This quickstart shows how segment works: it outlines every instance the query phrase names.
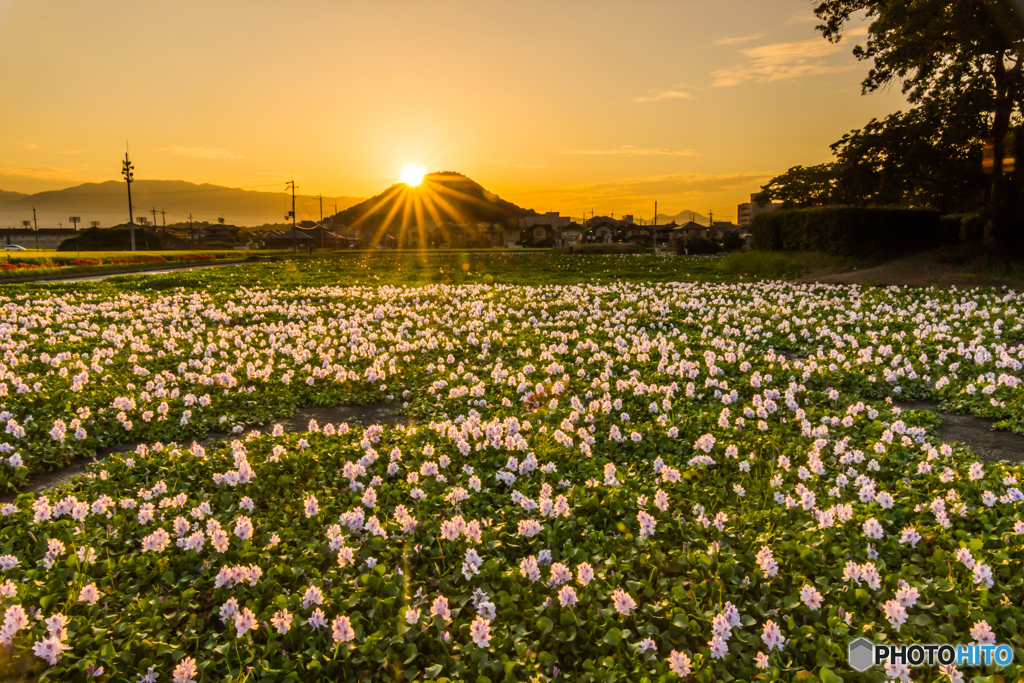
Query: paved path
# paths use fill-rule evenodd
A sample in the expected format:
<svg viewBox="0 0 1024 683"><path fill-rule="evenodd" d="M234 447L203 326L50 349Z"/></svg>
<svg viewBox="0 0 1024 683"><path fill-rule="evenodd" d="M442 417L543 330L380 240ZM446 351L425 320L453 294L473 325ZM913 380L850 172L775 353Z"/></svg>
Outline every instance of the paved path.
<svg viewBox="0 0 1024 683"><path fill-rule="evenodd" d="M245 264L245 260L238 260L225 263L207 263L178 267L162 268L158 270L131 270L119 271L89 276L65 277L45 277L29 281L34 283L47 282L88 282L99 281L114 277L129 275L157 275L205 268L222 267Z"/></svg>

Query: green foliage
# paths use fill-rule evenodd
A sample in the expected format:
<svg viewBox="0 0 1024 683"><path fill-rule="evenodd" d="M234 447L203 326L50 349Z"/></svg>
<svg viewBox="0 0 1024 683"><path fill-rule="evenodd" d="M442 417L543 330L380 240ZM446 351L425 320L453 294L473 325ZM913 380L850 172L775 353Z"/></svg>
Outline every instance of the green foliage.
<svg viewBox="0 0 1024 683"><path fill-rule="evenodd" d="M721 267L725 272L738 275L750 275L758 278L779 279L798 277L805 272L804 266L783 253L773 252L749 251L728 254L721 262Z"/></svg>
<svg viewBox="0 0 1024 683"><path fill-rule="evenodd" d="M938 211L923 209L836 206L805 209L784 209L756 215L752 225L754 249L776 251L817 251L839 255L887 255L925 250L939 245L942 235Z"/></svg>
<svg viewBox="0 0 1024 683"><path fill-rule="evenodd" d="M785 208L819 206L830 204L836 201L838 165L834 163L826 163L811 167L797 166L791 168L784 173L771 179L755 197L755 201L763 204L772 201L782 202Z"/></svg>

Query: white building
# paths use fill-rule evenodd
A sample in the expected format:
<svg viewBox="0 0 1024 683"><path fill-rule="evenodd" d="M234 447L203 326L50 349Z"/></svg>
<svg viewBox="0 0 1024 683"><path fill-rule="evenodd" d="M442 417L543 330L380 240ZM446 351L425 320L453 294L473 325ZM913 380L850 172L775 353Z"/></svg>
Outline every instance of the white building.
<svg viewBox="0 0 1024 683"><path fill-rule="evenodd" d="M751 193L751 200L747 203L738 204L738 212L737 221L739 225L751 225L753 218L758 214L773 211L782 207L782 203L770 202L760 206L754 199L755 195Z"/></svg>
<svg viewBox="0 0 1024 683"><path fill-rule="evenodd" d="M553 228L561 228L567 226L571 221L571 217L561 217L558 212L548 212L544 214L519 219L519 227L522 229L531 228L538 225L547 225Z"/></svg>

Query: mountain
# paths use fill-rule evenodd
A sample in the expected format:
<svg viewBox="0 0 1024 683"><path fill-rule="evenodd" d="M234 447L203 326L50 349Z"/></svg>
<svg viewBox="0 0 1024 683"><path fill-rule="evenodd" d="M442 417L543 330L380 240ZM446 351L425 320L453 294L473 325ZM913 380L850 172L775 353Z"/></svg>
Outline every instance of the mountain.
<svg viewBox="0 0 1024 683"><path fill-rule="evenodd" d="M0 207L7 205L25 197L29 196L22 193L5 191L0 190Z"/></svg>
<svg viewBox="0 0 1024 683"><path fill-rule="evenodd" d="M681 225L692 220L698 223L708 224L708 216L693 211L685 210L675 215L657 214L657 221L660 226L674 221Z"/></svg>
<svg viewBox="0 0 1024 683"><path fill-rule="evenodd" d="M346 209L333 216L336 225L354 226L374 230L384 227L400 228L403 223L431 227L444 223L497 223L506 225L519 218L536 215L536 211L522 208L504 200L464 175L449 171L426 174L419 185L410 187L404 183L395 184L379 194Z"/></svg>
<svg viewBox="0 0 1024 683"><path fill-rule="evenodd" d="M208 184L196 184L186 181L134 180L131 189L135 218L144 217L153 222L152 208L156 209L157 224L187 221L191 213L193 220L215 222L222 216L228 224L247 226L285 222L285 214L291 210L291 195L286 192L261 192ZM125 183L119 180L99 183L88 183L66 189L25 195L0 191L0 227L19 226L23 220L31 220L34 205L40 227L56 227L61 222L67 228L69 216L79 216L83 222L79 226L88 227L93 220L108 226L126 222L128 218L127 193ZM318 220L320 216L319 197L296 195L296 215L298 220ZM361 198L324 196L323 201L324 216L334 212L335 202L340 210L360 202Z"/></svg>

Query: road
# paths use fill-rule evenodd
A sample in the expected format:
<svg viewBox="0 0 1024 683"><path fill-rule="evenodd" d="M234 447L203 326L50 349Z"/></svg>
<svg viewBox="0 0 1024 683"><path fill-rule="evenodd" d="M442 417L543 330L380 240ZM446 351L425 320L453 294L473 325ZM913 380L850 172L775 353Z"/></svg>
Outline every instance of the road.
<svg viewBox="0 0 1024 683"><path fill-rule="evenodd" d="M68 277L60 277L60 276L37 279L30 281L34 283L53 282L91 282L104 280L112 277L116 277L128 275L157 275L205 268L224 267L234 265L244 264L246 261L234 261L227 263L206 263L176 268L169 268L157 270L133 271L120 271L90 276Z"/></svg>

